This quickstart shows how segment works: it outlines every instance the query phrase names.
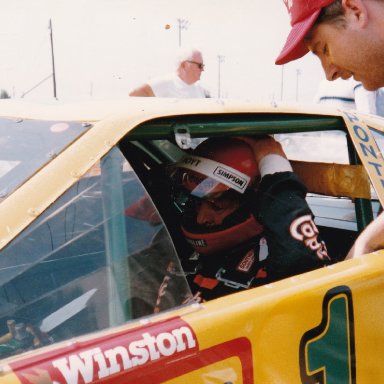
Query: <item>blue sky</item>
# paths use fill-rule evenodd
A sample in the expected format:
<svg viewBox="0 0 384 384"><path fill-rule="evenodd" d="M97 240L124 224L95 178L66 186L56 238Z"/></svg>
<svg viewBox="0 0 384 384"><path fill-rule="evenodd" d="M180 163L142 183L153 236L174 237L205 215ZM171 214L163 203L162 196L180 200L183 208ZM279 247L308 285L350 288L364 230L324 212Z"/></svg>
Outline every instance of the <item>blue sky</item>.
<svg viewBox="0 0 384 384"><path fill-rule="evenodd" d="M223 97L254 99L263 101L280 100L283 84L283 101L311 101L323 74L318 60L311 54L282 68L273 63L285 40L289 27L289 19L282 0L47 0L0 0L0 42L2 50L2 59L0 63L0 88L5 89L14 97L20 97L23 93L28 92L24 97L29 100L53 97L52 78L44 81L52 72L49 23L51 18L53 27L53 40L58 98L65 101L94 98L124 98L132 88L149 78L172 70L175 53L179 44L178 18L188 20L188 28L182 31L181 44L202 48L206 65L202 81L215 97L218 91L218 55L224 56L224 61L220 65L220 83L221 93Z"/></svg>

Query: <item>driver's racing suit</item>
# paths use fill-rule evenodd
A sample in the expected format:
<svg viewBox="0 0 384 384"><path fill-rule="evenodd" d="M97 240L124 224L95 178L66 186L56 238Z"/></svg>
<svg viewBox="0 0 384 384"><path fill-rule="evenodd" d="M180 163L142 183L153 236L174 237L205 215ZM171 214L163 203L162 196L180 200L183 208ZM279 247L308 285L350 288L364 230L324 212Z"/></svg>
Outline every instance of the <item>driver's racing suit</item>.
<svg viewBox="0 0 384 384"><path fill-rule="evenodd" d="M262 233L246 243L216 254L204 255L191 251L189 255L181 258L183 269L191 288L194 299L201 301L208 300L241 290L269 283L277 280L324 266L332 262L325 245L313 220L313 215L305 199L307 189L293 172L278 172L265 175L261 181L254 200L253 213L259 223L263 225L264 229ZM172 278L177 280L178 276L172 276L172 268L169 268L166 278L166 285L172 284ZM161 295L158 297L157 310L161 309ZM163 283L162 290L166 289Z"/></svg>

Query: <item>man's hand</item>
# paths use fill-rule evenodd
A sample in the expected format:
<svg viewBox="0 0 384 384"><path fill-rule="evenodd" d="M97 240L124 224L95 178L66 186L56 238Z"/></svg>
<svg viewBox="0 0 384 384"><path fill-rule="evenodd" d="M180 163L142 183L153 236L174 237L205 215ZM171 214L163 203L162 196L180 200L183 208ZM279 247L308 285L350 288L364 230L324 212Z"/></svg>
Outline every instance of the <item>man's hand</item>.
<svg viewBox="0 0 384 384"><path fill-rule="evenodd" d="M351 259L359 257L365 254L373 252L384 248L384 212L382 212L375 220L370 223L358 237L355 242L353 246L347 255L345 259Z"/></svg>
<svg viewBox="0 0 384 384"><path fill-rule="evenodd" d="M252 148L257 164L259 164L262 158L268 155L273 154L279 155L285 158L287 158L284 152L280 143L275 140L271 137L265 137L258 139L257 138L241 136L237 138L248 144Z"/></svg>

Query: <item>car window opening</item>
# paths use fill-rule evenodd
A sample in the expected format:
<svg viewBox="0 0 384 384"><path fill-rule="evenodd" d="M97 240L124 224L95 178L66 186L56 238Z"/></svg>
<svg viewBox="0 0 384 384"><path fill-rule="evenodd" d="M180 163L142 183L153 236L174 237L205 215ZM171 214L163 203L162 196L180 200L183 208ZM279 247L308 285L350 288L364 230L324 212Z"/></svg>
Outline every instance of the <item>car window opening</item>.
<svg viewBox="0 0 384 384"><path fill-rule="evenodd" d="M175 145L165 140L156 140L144 145L151 147L155 145L158 150L166 148L162 161L164 162L163 166L159 166L158 162L154 162L151 166L141 167L144 172L139 172L140 165L132 163L139 176L148 190L154 202L158 207L162 217L163 217L171 235L178 253L181 258L184 271L187 277L195 272L197 264L190 260L185 263L185 255L192 255L192 260L194 252L190 245L185 240L185 238L180 231L180 220L175 220L175 213L174 206L170 206L169 201L169 197L171 193L169 184L165 183L166 177L164 170L171 157L173 163L178 160L186 150L181 150ZM353 242L356 236L356 231L353 225L343 225L346 219L354 221L354 206L352 200L346 198L338 199L330 197L330 200L334 199L342 204L351 204L346 209L350 212L351 217L346 218L345 214L341 217L336 217L330 221L324 220L321 216L322 204L323 195L311 193L308 196L309 203L315 214L315 219L327 246L334 257L334 261L342 261ZM247 287L248 282L237 282L227 278L222 274L221 279L226 282L226 286L236 287L240 289ZM132 158L143 160L143 155L138 153L137 148L130 152L135 154ZM202 284L215 284L206 280ZM144 162L151 162L147 158ZM338 211L345 208L336 208ZM332 211L336 207L330 207ZM232 291L224 292L223 295ZM345 141L345 135L343 137Z"/></svg>

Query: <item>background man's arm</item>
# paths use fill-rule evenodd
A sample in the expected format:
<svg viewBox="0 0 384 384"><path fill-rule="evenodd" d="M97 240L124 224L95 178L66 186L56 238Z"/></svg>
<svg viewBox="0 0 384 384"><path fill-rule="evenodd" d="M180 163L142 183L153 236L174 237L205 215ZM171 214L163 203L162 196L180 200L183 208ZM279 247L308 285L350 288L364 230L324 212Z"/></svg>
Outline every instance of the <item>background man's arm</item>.
<svg viewBox="0 0 384 384"><path fill-rule="evenodd" d="M148 97L155 97L155 95L152 89L148 84L143 84L145 85L140 86L129 93L129 96Z"/></svg>
<svg viewBox="0 0 384 384"><path fill-rule="evenodd" d="M376 219L367 226L363 232L359 235L350 251L349 252L346 258L347 259L358 257L364 254L368 253L384 248L384 212L382 212Z"/></svg>

